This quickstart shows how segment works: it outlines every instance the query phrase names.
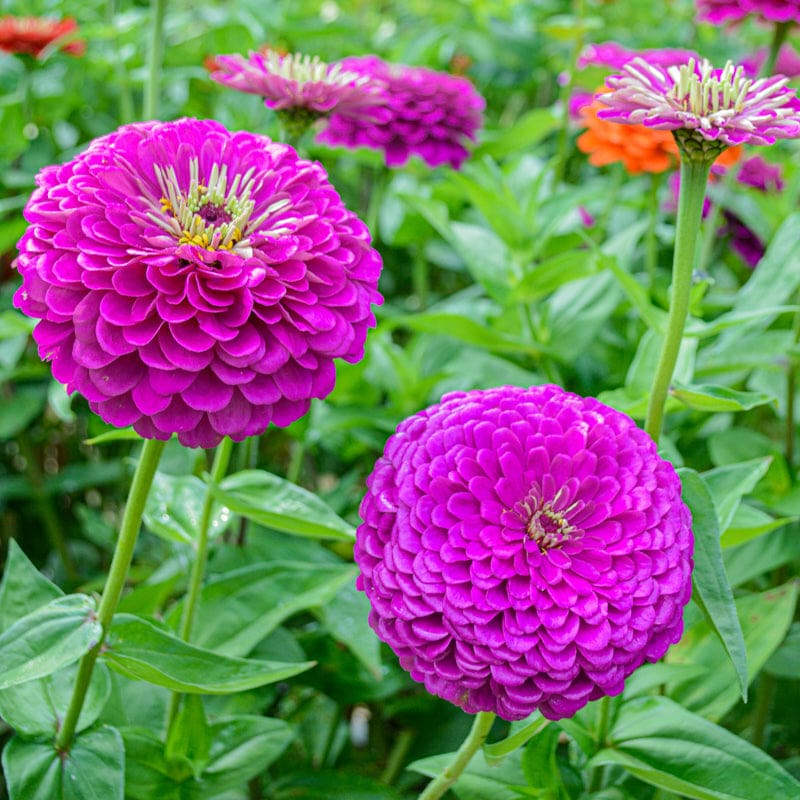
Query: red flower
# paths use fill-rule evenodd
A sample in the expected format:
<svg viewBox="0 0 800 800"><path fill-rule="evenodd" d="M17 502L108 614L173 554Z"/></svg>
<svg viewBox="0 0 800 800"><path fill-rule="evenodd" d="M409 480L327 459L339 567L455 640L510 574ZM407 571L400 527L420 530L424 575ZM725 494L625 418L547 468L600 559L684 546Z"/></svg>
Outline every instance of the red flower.
<svg viewBox="0 0 800 800"><path fill-rule="evenodd" d="M77 30L77 23L72 17L58 21L36 17L23 17L7 16L0 18L0 50L10 53L19 54L23 53L38 57L51 44ZM85 52L85 43L81 40L73 40L59 48L66 52L79 57Z"/></svg>

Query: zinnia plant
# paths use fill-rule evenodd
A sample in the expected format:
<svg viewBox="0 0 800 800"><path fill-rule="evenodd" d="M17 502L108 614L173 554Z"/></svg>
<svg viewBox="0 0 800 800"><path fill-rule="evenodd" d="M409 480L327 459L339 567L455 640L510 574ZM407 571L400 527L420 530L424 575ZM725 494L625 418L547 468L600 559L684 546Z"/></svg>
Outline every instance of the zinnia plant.
<svg viewBox="0 0 800 800"><path fill-rule="evenodd" d="M300 159L292 148L250 133L229 133L220 123L187 119L175 122L134 124L98 140L69 163L43 170L24 213L31 226L19 244L18 268L23 280L15 301L26 314L41 320L33 332L42 357L52 362L54 377L86 397L92 409L113 426L132 426L143 437L165 440L175 433L186 446L214 447L226 435L237 440L263 432L270 423L285 426L307 413L311 399L329 394L335 382L334 358L356 361L362 356L366 332L375 320L370 305L381 301L376 286L382 264L364 224L344 206L319 165Z"/></svg>

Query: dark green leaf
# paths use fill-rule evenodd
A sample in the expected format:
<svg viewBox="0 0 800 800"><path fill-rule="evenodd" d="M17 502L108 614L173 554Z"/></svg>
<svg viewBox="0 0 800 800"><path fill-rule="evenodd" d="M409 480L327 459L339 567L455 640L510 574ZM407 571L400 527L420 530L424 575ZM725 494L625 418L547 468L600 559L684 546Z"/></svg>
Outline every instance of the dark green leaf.
<svg viewBox="0 0 800 800"><path fill-rule="evenodd" d="M195 628L197 632L195 640L198 645L236 656L245 656L285 619L298 611L313 607L320 607L330 603L342 586L353 581L356 573L355 566L342 564L313 564L277 561L252 565L217 576L210 580L202 591ZM170 621L177 621L182 605L171 611Z"/></svg>
<svg viewBox="0 0 800 800"><path fill-rule="evenodd" d="M117 614L114 619L103 656L109 665L128 677L146 681L179 692L210 694L225 694L241 691L288 678L310 668L314 663L287 664L229 657L185 643L170 632L144 619L127 614Z"/></svg>
<svg viewBox="0 0 800 800"><path fill-rule="evenodd" d="M493 765L509 754L523 746L533 737L539 733L551 722L537 711L529 717L521 721L512 723L508 736L503 740L483 745L483 752L488 764Z"/></svg>
<svg viewBox="0 0 800 800"><path fill-rule="evenodd" d="M722 643L734 667L743 699L747 699L748 674L744 638L722 559L718 519L711 496L701 477L693 470L686 468L678 469L683 489L682 496L692 513L692 525L695 541L693 584L695 595L710 624Z"/></svg>
<svg viewBox="0 0 800 800"><path fill-rule="evenodd" d="M791 625L788 633L780 646L770 657L765 665L764 669L771 674L779 677L796 680L800 677L800 623L796 622Z"/></svg>
<svg viewBox="0 0 800 800"><path fill-rule="evenodd" d="M77 660L101 639L102 627L95 617L95 601L86 595L69 595L54 600L20 619L0 636L0 689L46 676Z"/></svg>
<svg viewBox="0 0 800 800"><path fill-rule="evenodd" d="M108 725L80 734L73 743L68 754L61 756L51 743L36 742L14 737L3 751L3 767L8 785L10 800L124 800L124 752L122 738L117 730Z"/></svg>
<svg viewBox="0 0 800 800"><path fill-rule="evenodd" d="M247 518L278 531L306 537L351 541L354 537L354 528L342 519L326 504L315 495L292 483L269 473L258 470L248 470L227 477L218 486L210 485L211 491L219 501L233 511Z"/></svg>
<svg viewBox="0 0 800 800"><path fill-rule="evenodd" d="M686 710L666 697L649 697L624 704L610 735L611 748L602 750L589 761L590 768L610 763L620 766L641 780L680 795L700 800L795 800L800 794L800 784L765 753L734 734Z"/></svg>
<svg viewBox="0 0 800 800"><path fill-rule="evenodd" d="M189 694L182 698L179 710L174 722L170 727L165 750L165 757L168 762L176 761L188 768L188 774L198 778L208 763L212 737L205 715L202 700L198 695Z"/></svg>
<svg viewBox="0 0 800 800"><path fill-rule="evenodd" d="M22 386L9 398L4 398L0 406L0 440L12 438L27 428L30 423L42 413L46 403L46 386Z"/></svg>
<svg viewBox="0 0 800 800"><path fill-rule="evenodd" d="M346 800L400 800L401 796L392 788L375 780L353 772L338 769L334 771L305 771L284 776L268 786L270 800Z"/></svg>
<svg viewBox="0 0 800 800"><path fill-rule="evenodd" d="M9 541L7 558L3 576L0 582L0 634L22 617L32 612L56 598L63 596L63 592L36 569L13 538Z"/></svg>

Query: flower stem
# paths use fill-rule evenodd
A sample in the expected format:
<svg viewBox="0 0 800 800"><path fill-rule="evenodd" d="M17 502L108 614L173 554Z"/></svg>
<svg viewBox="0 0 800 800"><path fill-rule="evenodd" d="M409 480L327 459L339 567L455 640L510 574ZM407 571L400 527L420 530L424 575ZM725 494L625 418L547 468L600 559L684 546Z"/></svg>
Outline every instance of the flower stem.
<svg viewBox="0 0 800 800"><path fill-rule="evenodd" d="M665 404L681 344L685 322L688 314L695 252L707 182L711 161L700 161L684 157L681 161L680 173L681 183L677 216L676 239L673 257L672 292L666 334L652 386L644 429L657 442L662 428Z"/></svg>
<svg viewBox="0 0 800 800"><path fill-rule="evenodd" d="M663 173L653 173L650 177L650 189L648 197L648 226L646 236L646 267L651 293L655 281L658 262L658 243L656 231L659 215L659 192L662 181Z"/></svg>
<svg viewBox="0 0 800 800"><path fill-rule="evenodd" d="M188 589L184 604L179 632L180 639L189 642L198 605L208 559L209 530L214 500L211 491L207 489L198 527L195 554ZM233 441L227 436L222 439L216 450L210 474L211 482L218 483L224 476L229 464L233 448ZM172 724L176 716L182 695L174 692L171 697L168 719L168 725Z"/></svg>
<svg viewBox="0 0 800 800"><path fill-rule="evenodd" d="M132 559L146 500L162 453L166 443L152 439L145 441L133 479L128 497L112 562L97 613L97 620L102 624L102 634L99 642L81 659L70 703L63 722L55 739L55 747L60 752L67 752L72 743L80 714L96 660L102 648L122 593Z"/></svg>
<svg viewBox="0 0 800 800"><path fill-rule="evenodd" d="M573 12L578 30L575 37L566 81L562 93L562 116L557 145L557 156L555 172L556 184L564 179L566 172L566 165L568 154L568 140L570 119L569 112L569 102L574 82L574 75L578 59L584 44L585 34L584 22L585 12L585 5L584 0L574 0Z"/></svg>
<svg viewBox="0 0 800 800"><path fill-rule="evenodd" d="M495 714L491 712L479 712L475 717L472 727L468 735L457 752L453 761L445 768L443 772L430 782L426 788L419 796L418 800L439 800L455 782L467 766L474 755L486 739L495 719Z"/></svg>
<svg viewBox="0 0 800 800"><path fill-rule="evenodd" d="M794 462L795 458L794 440L795 436L795 397L797 382L797 359L794 353L790 353L787 367L786 390L786 413L785 436L785 456L793 482L795 478ZM793 350L800 342L800 312L796 312L793 321Z"/></svg>
<svg viewBox="0 0 800 800"><path fill-rule="evenodd" d="M778 56L791 28L792 22L776 22L773 31L773 37L770 45L770 49L761 70L761 77L766 77L771 75L774 71Z"/></svg>
<svg viewBox="0 0 800 800"><path fill-rule="evenodd" d="M604 696L598 701L599 711L596 733L596 737L599 749L604 749L608 736L610 720L610 711L611 705L609 696ZM591 774L589 789L590 793L598 791L601 787L605 768L602 766L593 768Z"/></svg>
<svg viewBox="0 0 800 800"><path fill-rule="evenodd" d="M159 111L159 89L163 56L163 34L166 0L152 0L151 35L147 79L145 87L143 102L143 120L150 120L157 119Z"/></svg>

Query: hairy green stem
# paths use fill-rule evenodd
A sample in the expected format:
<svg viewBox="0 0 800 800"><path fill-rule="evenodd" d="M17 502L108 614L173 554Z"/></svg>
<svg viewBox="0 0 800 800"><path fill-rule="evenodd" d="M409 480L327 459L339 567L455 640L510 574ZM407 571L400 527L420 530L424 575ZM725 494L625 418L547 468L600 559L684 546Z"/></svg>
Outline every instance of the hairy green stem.
<svg viewBox="0 0 800 800"><path fill-rule="evenodd" d="M484 742L495 720L495 714L491 712L479 712L475 718L470 732L455 755L454 760L445 768L443 772L430 782L426 788L419 796L418 800L437 800L443 796L463 772L474 755Z"/></svg>
<svg viewBox="0 0 800 800"><path fill-rule="evenodd" d="M187 593L185 598L179 631L180 638L186 642L190 640L193 625L197 610L208 559L209 531L214 499L210 489L206 491L198 527L194 558ZM233 441L227 436L222 439L216 450L210 474L210 482L217 483L224 477L231 459L233 448ZM172 693L168 716L168 725L172 725L176 717L182 694Z"/></svg>
<svg viewBox="0 0 800 800"><path fill-rule="evenodd" d="M646 234L646 270L649 280L651 291L655 281L658 263L658 243L656 231L659 215L659 192L663 177L663 173L655 173L650 176L650 190L648 196L648 226Z"/></svg>
<svg viewBox="0 0 800 800"><path fill-rule="evenodd" d="M697 161L686 157L681 160L680 176L681 182L677 216L676 237L673 257L672 292L665 339L662 348L651 391L644 430L657 442L661 432L667 395L677 361L689 307L696 244L711 161Z"/></svg>
<svg viewBox="0 0 800 800"><path fill-rule="evenodd" d="M157 119L159 112L159 93L164 44L163 39L164 20L166 7L166 0L152 0L151 9L150 45L147 77L144 90L143 107L143 117L145 121Z"/></svg>
<svg viewBox="0 0 800 800"><path fill-rule="evenodd" d="M409 730L401 730L397 735L393 746L389 754L385 765L379 779L381 783L392 785L402 770L405 760L414 738L414 733Z"/></svg>
<svg viewBox="0 0 800 800"><path fill-rule="evenodd" d="M763 672L760 676L751 730L751 743L762 750L764 746L766 729L768 723L777 685L777 679L768 672Z"/></svg>
<svg viewBox="0 0 800 800"><path fill-rule="evenodd" d="M81 659L69 706L55 740L55 747L60 752L67 752L71 746L80 714L91 679L95 663L104 643L124 587L139 531L145 502L166 442L151 439L145 440L132 482L106 584L101 597L96 617L102 626L102 635L97 644Z"/></svg>

